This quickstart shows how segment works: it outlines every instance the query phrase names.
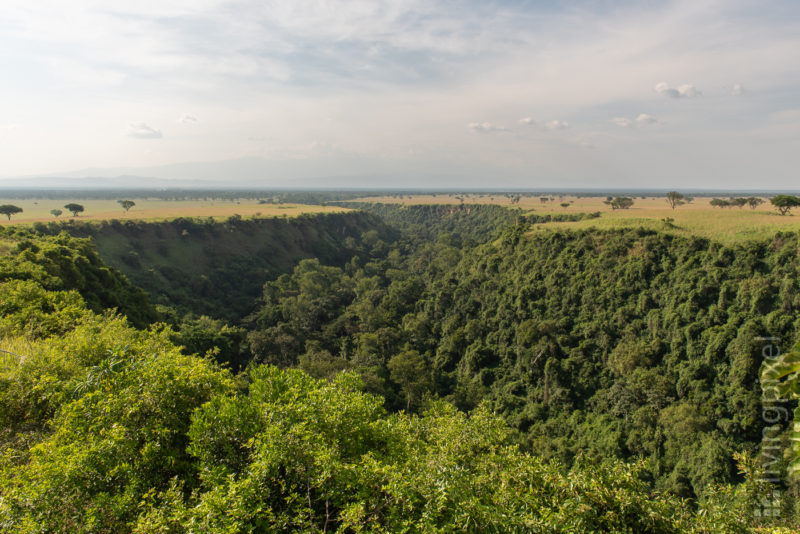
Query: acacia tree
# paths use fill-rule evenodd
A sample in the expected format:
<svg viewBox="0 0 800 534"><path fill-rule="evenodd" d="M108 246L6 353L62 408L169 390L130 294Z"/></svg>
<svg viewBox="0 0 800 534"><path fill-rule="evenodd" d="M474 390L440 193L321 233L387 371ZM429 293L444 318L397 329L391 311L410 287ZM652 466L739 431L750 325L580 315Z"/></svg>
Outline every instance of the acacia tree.
<svg viewBox="0 0 800 534"><path fill-rule="evenodd" d="M744 197L738 197L734 198L731 198L730 201L731 205L737 207L741 209L743 207L748 204L748 199Z"/></svg>
<svg viewBox="0 0 800 534"><path fill-rule="evenodd" d="M629 197L619 197L613 198L609 197L604 203L611 206L612 210L621 209L628 209L634 204L634 200Z"/></svg>
<svg viewBox="0 0 800 534"><path fill-rule="evenodd" d="M84 206L74 203L70 203L66 205L63 207L73 214L73 217L77 217L79 213L84 212Z"/></svg>
<svg viewBox="0 0 800 534"><path fill-rule="evenodd" d="M7 215L9 222L12 215L23 212L23 209L14 205L6 204L4 205L0 205L0 214Z"/></svg>
<svg viewBox="0 0 800 534"><path fill-rule="evenodd" d="M128 212L131 207L135 206L135 202L131 200L118 200L117 202L121 205L125 212Z"/></svg>
<svg viewBox="0 0 800 534"><path fill-rule="evenodd" d="M666 194L667 200L673 210L678 206L685 204L688 200L686 196L676 191L671 191Z"/></svg>
<svg viewBox="0 0 800 534"><path fill-rule="evenodd" d="M62 210L58 209L54 209L50 210L50 212L55 218L57 218L63 213Z"/></svg>
<svg viewBox="0 0 800 534"><path fill-rule="evenodd" d="M794 208L800 206L800 200L797 196L789 195L778 195L773 197L770 201L778 210L781 215L785 215L790 212Z"/></svg>
<svg viewBox="0 0 800 534"><path fill-rule="evenodd" d="M761 198L757 197L748 197L747 200L747 204L751 207L749 208L754 209L764 202L765 201Z"/></svg>

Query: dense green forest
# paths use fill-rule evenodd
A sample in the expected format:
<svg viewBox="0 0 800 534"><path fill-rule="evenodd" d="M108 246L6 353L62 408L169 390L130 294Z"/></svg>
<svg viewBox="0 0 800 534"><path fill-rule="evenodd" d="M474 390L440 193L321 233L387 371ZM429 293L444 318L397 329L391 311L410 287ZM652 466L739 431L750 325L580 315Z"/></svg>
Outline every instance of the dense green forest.
<svg viewBox="0 0 800 534"><path fill-rule="evenodd" d="M326 264L341 265L360 254L361 239L392 241L396 232L376 218L364 213L334 213L290 218L245 219L234 215L222 223L209 219L180 218L165 222L120 221L82 222L72 220L36 224L33 231L51 236L65 231L74 237L90 237L99 254L109 264L120 270L134 285L147 291L155 304L173 308L180 314L192 312L235 321L250 312L264 282L288 270L302 258L316 258Z"/></svg>
<svg viewBox="0 0 800 534"><path fill-rule="evenodd" d="M797 527L796 486L790 478L765 485L760 474L760 444L768 423L762 416L762 337L779 337L788 349L798 333L798 235L777 233L771 240L731 246L644 230L528 232L541 219L495 206L372 206L370 211L279 220L208 222L69 224L4 229L0 241L0 394L0 529L12 532L267 532L287 530L361 532L746 532L769 526ZM775 518L760 513L764 498L780 492ZM796 370L789 359L774 375L784 379ZM202 275L208 280L208 292L186 285ZM789 452L788 430L777 437Z"/></svg>

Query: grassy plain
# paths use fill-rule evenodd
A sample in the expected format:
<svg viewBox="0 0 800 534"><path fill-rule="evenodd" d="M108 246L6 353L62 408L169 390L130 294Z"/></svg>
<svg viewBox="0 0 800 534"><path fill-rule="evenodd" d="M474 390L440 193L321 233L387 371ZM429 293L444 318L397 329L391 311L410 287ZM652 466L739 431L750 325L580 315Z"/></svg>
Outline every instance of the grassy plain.
<svg viewBox="0 0 800 534"><path fill-rule="evenodd" d="M800 215L780 216L767 201L755 210L748 208L714 208L709 205L710 197L697 197L693 202L671 209L664 197L636 198L632 208L625 210L613 210L603 202L605 197L552 196L553 201L542 202L539 197L522 197L517 204L505 195L451 194L408 195L392 195L357 199L366 202L417 204L493 204L522 209L525 213L552 214L601 212L599 218L573 222L554 222L537 225L534 231L555 228L613 228L642 227L661 230L680 235L697 235L728 243L750 239L766 238L778 231L800 231ZM104 200L48 200L44 199L10 200L0 198L0 204L13 204L23 208L24 212L14 216L10 222L0 215L0 225L33 223L57 220L49 213L53 208L64 211L58 220L69 219L73 216L62 207L72 201L86 208L77 220L107 220L111 219L159 221L183 217L208 217L223 219L235 214L245 217L290 217L311 213L347 211L334 205L278 204L260 204L252 199L232 200L187 200L133 199L137 204L126 213L114 199ZM673 220L668 224L663 221L668 218Z"/></svg>
<svg viewBox="0 0 800 534"><path fill-rule="evenodd" d="M133 199L137 204L126 213L116 200L89 200L75 199L71 200L23 199L0 199L0 204L12 204L22 208L24 212L13 216L10 223L5 216L0 216L0 224L19 224L69 219L73 216L63 206L69 203L76 203L85 206L85 211L78 216L77 220L92 220L127 219L155 221L172 219L180 217L211 217L223 219L235 214L245 217L277 217L285 215L290 217L308 213L335 212L348 211L342 207L296 204L260 204L252 199L242 200L173 200L151 199ZM50 212L54 209L59 209L63 212L57 220Z"/></svg>
<svg viewBox="0 0 800 534"><path fill-rule="evenodd" d="M635 198L634 206L626 210L615 210L603 203L606 197L553 196L553 201L542 202L539 197L523 197L515 205L506 195L437 195L367 197L360 201L413 204L461 203L468 204L496 204L523 209L527 213L547 214L600 212L600 218L574 222L554 222L537 225L533 232L551 228L598 228L602 229L640 227L661 230L680 235L697 235L725 243L768 237L778 231L800 231L800 208L795 215L780 216L765 197L765 203L754 210L748 207L738 208L714 208L709 205L710 197L697 197L690 203L671 209L664 197ZM670 224L663 222L667 218L674 219ZM569 203L568 207L562 207L561 203Z"/></svg>

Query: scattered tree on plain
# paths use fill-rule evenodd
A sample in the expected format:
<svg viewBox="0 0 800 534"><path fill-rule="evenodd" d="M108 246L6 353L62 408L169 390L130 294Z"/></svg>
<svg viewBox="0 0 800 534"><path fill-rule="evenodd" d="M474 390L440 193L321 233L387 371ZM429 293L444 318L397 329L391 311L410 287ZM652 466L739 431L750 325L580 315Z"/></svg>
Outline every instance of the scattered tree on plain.
<svg viewBox="0 0 800 534"><path fill-rule="evenodd" d="M690 201L685 195L684 195L676 191L671 191L666 194L667 200L673 210L678 206L682 205Z"/></svg>
<svg viewBox="0 0 800 534"><path fill-rule="evenodd" d="M57 218L63 213L62 210L58 209L53 209L51 210L50 211L50 215L51 214L56 218Z"/></svg>
<svg viewBox="0 0 800 534"><path fill-rule="evenodd" d="M611 206L612 210L621 209L629 209L634 203L633 198L627 197L617 197L613 198L608 196L607 199L604 203Z"/></svg>
<svg viewBox="0 0 800 534"><path fill-rule="evenodd" d="M135 202L130 200L118 200L117 202L121 205L125 212L128 212L131 207L135 206Z"/></svg>
<svg viewBox="0 0 800 534"><path fill-rule="evenodd" d="M730 204L737 207L741 209L743 207L748 204L748 199L744 197L738 197L734 198L730 198Z"/></svg>
<svg viewBox="0 0 800 534"><path fill-rule="evenodd" d="M74 203L69 203L64 206L65 209L69 211L73 214L73 217L77 217L79 213L83 213L85 209L82 205Z"/></svg>
<svg viewBox="0 0 800 534"><path fill-rule="evenodd" d="M778 195L773 197L770 201L778 210L781 215L785 215L789 213L793 208L800 206L800 200L797 196L789 195Z"/></svg>
<svg viewBox="0 0 800 534"><path fill-rule="evenodd" d="M3 205L0 205L0 214L6 215L10 221L12 215L17 214L23 212L23 209L14 205L7 204Z"/></svg>
<svg viewBox="0 0 800 534"><path fill-rule="evenodd" d="M764 203L764 199L757 197L748 197L747 200L747 204L751 207L749 208L754 209L763 203Z"/></svg>

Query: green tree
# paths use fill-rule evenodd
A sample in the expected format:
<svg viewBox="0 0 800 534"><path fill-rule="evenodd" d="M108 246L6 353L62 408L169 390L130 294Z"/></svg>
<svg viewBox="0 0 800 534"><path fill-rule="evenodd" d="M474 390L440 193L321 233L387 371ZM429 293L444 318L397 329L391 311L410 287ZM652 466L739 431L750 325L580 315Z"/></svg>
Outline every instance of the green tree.
<svg viewBox="0 0 800 534"><path fill-rule="evenodd" d="M64 206L65 209L69 211L73 214L73 217L77 217L79 213L85 212L84 211L84 206L79 204L73 203L69 203Z"/></svg>
<svg viewBox="0 0 800 534"><path fill-rule="evenodd" d="M634 200L629 197L616 197L609 201L607 200L605 203L611 206L613 210L620 209L628 209L634 204Z"/></svg>
<svg viewBox="0 0 800 534"><path fill-rule="evenodd" d="M117 202L121 205L125 212L128 212L131 207L135 206L135 202L131 200L118 200Z"/></svg>
<svg viewBox="0 0 800 534"><path fill-rule="evenodd" d="M770 199L771 204L776 207L781 215L785 215L789 213L793 208L800 206L800 200L797 196L789 195L778 195Z"/></svg>
<svg viewBox="0 0 800 534"><path fill-rule="evenodd" d="M420 401L423 394L430 389L431 384L430 377L430 373L423 357L415 350L409 350L400 353L389 359L387 366L390 372L390 377L392 381L400 385L402 392L406 399L406 412L410 411L412 404Z"/></svg>
<svg viewBox="0 0 800 534"><path fill-rule="evenodd" d="M676 191L671 191L666 194L666 198L670 206L674 210L678 206L682 205L688 202L687 197L683 194Z"/></svg>
<svg viewBox="0 0 800 534"><path fill-rule="evenodd" d="M764 199L757 197L748 197L747 200L747 204L751 207L749 208L754 209L763 203L764 203Z"/></svg>
<svg viewBox="0 0 800 534"><path fill-rule="evenodd" d="M23 212L23 209L14 205L6 204L4 205L0 205L0 214L7 215L9 222L12 215L17 214Z"/></svg>
<svg viewBox="0 0 800 534"><path fill-rule="evenodd" d="M51 214L56 218L57 218L63 213L62 210L58 209L53 209L51 210L50 211L50 215Z"/></svg>

